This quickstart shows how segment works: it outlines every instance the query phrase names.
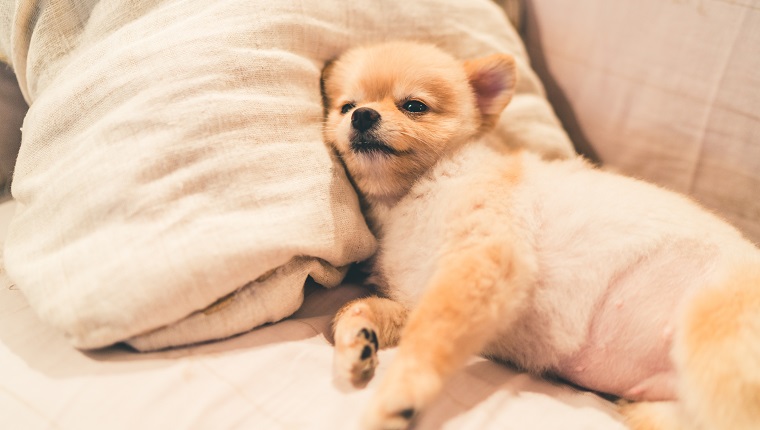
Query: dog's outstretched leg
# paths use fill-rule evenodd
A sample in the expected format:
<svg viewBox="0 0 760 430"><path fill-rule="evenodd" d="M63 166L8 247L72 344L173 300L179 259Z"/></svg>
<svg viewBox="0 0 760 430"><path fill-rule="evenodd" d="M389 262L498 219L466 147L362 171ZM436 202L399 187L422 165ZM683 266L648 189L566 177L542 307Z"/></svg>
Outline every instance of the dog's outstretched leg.
<svg viewBox="0 0 760 430"><path fill-rule="evenodd" d="M403 331L398 352L379 388L365 416L364 427L371 429L405 429L417 411L429 404L440 391L446 377L462 366L469 357L482 351L488 341L497 335L497 331L514 321L527 296L528 283L523 275L523 269L508 246L501 243L486 243L450 251L441 261L440 265Z"/></svg>
<svg viewBox="0 0 760 430"><path fill-rule="evenodd" d="M399 336L407 316L407 310L400 304L389 299L373 296L352 301L342 307L337 314L333 322L335 347L334 356L334 375L338 382L342 384L348 382L355 387L359 388L364 386L372 379L377 363L377 349L395 346L398 342Z"/></svg>
<svg viewBox="0 0 760 430"><path fill-rule="evenodd" d="M682 417L679 409L679 405L674 401L664 401L662 402L625 402L621 403L619 411L624 418L626 425L632 430L690 430L683 426Z"/></svg>
<svg viewBox="0 0 760 430"><path fill-rule="evenodd" d="M679 397L683 407L683 416L688 424L686 428L747 430L760 428L760 263L755 259L753 263L740 265L719 285L709 286L697 293L686 309L681 327L676 331L673 356L679 375Z"/></svg>

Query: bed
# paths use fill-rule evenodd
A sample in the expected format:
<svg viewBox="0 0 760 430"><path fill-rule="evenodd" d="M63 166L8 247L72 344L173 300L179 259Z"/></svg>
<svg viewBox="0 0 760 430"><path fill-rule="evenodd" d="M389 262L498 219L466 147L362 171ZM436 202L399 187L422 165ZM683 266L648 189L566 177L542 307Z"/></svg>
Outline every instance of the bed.
<svg viewBox="0 0 760 430"><path fill-rule="evenodd" d="M760 117L759 78L760 13L754 3L717 0L683 2L590 0L574 4L557 0L489 1L351 2L225 2L158 1L126 6L118 2L21 2L0 12L0 56L13 67L1 75L0 166L3 196L0 206L0 243L5 243L0 275L0 416L5 429L171 428L354 429L376 384L361 390L341 390L332 380L331 318L341 305L370 291L342 279L351 263L368 257L376 246L358 211L358 202L338 164L319 140L319 72L324 63L349 46L397 37L432 41L465 58L501 50L516 55L522 78L514 104L504 113L494 136L551 158L573 156L573 148L606 167L688 194L736 225L756 243L760 240ZM474 356L465 369L455 374L433 406L414 424L417 429L624 429L611 399ZM395 355L392 349L381 351L377 380ZM164 64L167 56L176 60L163 68L145 71L144 63Z"/></svg>

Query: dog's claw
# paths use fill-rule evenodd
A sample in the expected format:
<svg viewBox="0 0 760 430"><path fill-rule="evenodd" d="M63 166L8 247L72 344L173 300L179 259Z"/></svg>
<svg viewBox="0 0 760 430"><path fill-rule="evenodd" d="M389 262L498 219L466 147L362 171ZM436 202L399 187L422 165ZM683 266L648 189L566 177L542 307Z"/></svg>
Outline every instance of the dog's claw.
<svg viewBox="0 0 760 430"><path fill-rule="evenodd" d="M364 428L368 430L407 430L412 424L412 420L416 413L416 409L409 407L392 412L386 413L376 410L364 417Z"/></svg>
<svg viewBox="0 0 760 430"><path fill-rule="evenodd" d="M400 411L399 414L402 417L407 420L411 420L415 413L415 410L412 408L408 408Z"/></svg>

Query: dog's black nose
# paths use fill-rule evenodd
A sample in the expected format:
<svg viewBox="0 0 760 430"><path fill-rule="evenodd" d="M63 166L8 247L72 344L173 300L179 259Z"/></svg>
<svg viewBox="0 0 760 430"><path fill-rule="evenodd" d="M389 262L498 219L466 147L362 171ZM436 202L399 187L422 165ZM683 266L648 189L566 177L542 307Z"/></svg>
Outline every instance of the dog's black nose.
<svg viewBox="0 0 760 430"><path fill-rule="evenodd" d="M370 108L363 107L357 109L353 112L351 120L353 128L361 132L366 131L374 127L381 118L380 114L376 111Z"/></svg>

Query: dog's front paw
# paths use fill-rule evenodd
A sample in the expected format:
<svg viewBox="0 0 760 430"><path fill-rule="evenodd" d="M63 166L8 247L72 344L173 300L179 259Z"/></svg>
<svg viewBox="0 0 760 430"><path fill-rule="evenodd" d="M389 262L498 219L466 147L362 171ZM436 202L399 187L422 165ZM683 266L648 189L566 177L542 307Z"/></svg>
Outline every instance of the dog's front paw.
<svg viewBox="0 0 760 430"><path fill-rule="evenodd" d="M418 412L429 405L441 390L442 382L440 375L430 369L414 365L408 366L404 363L398 362L401 357L397 357L386 378L384 378L378 391L369 406L364 416L362 428L369 430L400 430L407 429Z"/></svg>
<svg viewBox="0 0 760 430"><path fill-rule="evenodd" d="M370 321L361 305L357 305L357 309L349 310L348 314L342 317L336 326L335 335L334 370L336 379L342 383L347 381L356 388L362 388L371 380L378 363L377 352L379 347L376 326Z"/></svg>

